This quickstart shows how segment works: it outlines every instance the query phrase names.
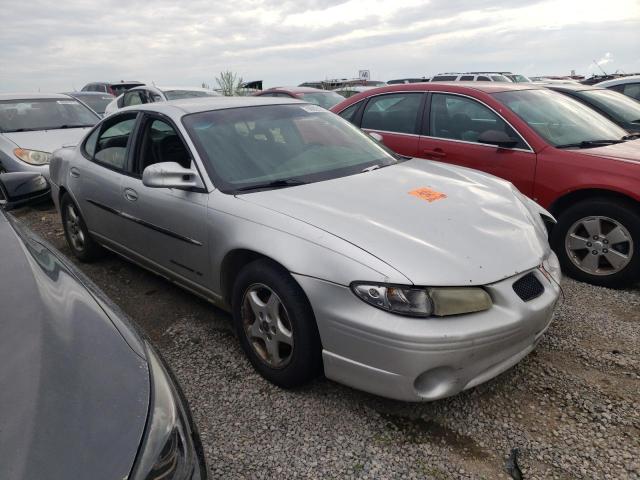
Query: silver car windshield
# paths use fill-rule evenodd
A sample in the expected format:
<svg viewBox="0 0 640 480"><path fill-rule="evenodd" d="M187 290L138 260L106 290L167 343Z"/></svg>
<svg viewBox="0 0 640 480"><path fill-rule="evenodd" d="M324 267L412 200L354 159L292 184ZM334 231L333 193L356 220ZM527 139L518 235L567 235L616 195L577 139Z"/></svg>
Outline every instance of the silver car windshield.
<svg viewBox="0 0 640 480"><path fill-rule="evenodd" d="M204 112L185 116L182 121L190 134L207 169L217 187L226 192L286 186L290 184L309 183L359 173L366 169L381 167L396 163L399 159L347 121L315 105L305 104L291 104L248 107Z"/></svg>
<svg viewBox="0 0 640 480"><path fill-rule="evenodd" d="M601 90L589 90L578 92L576 95L583 98L588 102L615 118L621 119L630 123L640 123L640 102L618 92L603 89Z"/></svg>
<svg viewBox="0 0 640 480"><path fill-rule="evenodd" d="M170 90L168 91L164 91L167 100L173 100L190 98L203 97L218 96L212 92L192 90Z"/></svg>
<svg viewBox="0 0 640 480"><path fill-rule="evenodd" d="M330 109L331 108L339 103L345 99L337 93L332 91L325 92L318 92L304 93L299 95L303 100L320 106L326 109Z"/></svg>
<svg viewBox="0 0 640 480"><path fill-rule="evenodd" d="M575 100L553 91L540 89L534 90L509 91L492 94L495 98L505 105L523 120L550 144L558 147L571 146L577 146L591 142L616 142L626 135L625 131L609 120L588 107Z"/></svg>
<svg viewBox="0 0 640 480"><path fill-rule="evenodd" d="M100 114L104 114L107 106L115 97L111 95L84 95L78 94L77 98L83 102L96 112Z"/></svg>
<svg viewBox="0 0 640 480"><path fill-rule="evenodd" d="M63 99L12 100L0 102L0 132L6 133L13 132L89 127L95 125L99 119L91 110L76 100L70 98Z"/></svg>

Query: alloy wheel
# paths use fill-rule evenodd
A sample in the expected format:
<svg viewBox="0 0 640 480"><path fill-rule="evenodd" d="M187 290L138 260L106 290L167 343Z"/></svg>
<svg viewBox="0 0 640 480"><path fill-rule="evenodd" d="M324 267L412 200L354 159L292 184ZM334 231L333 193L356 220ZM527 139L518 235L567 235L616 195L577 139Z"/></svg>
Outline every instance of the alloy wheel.
<svg viewBox="0 0 640 480"><path fill-rule="evenodd" d="M85 244L85 236L80 223L80 217L76 210L74 205L70 204L67 207L66 221L67 233L74 249L80 252L84 250Z"/></svg>
<svg viewBox="0 0 640 480"><path fill-rule="evenodd" d="M241 312L244 331L253 349L260 359L270 367L280 369L288 365L292 357L294 345L292 326L286 308L276 293L269 286L262 284L253 284L244 293Z"/></svg>
<svg viewBox="0 0 640 480"><path fill-rule="evenodd" d="M604 216L590 216L578 220L569 228L565 240L565 246L568 257L576 267L588 274L602 276L614 274L624 269L631 261L634 251L634 245L632 237L626 227L614 219Z"/></svg>

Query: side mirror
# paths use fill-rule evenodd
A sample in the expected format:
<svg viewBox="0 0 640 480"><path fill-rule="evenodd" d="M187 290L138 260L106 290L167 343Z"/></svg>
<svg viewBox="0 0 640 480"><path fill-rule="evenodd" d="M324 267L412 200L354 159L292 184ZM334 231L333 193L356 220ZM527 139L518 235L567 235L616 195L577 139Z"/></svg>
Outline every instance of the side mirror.
<svg viewBox="0 0 640 480"><path fill-rule="evenodd" d="M183 167L175 162L163 162L150 165L143 170L142 181L145 186L153 188L168 188L187 189L201 187L198 174L194 171Z"/></svg>
<svg viewBox="0 0 640 480"><path fill-rule="evenodd" d="M493 130L487 130L480 134L478 138L478 142L497 146L499 148L513 148L518 144L518 140L513 138L509 136L505 133L501 131Z"/></svg>
<svg viewBox="0 0 640 480"><path fill-rule="evenodd" d="M378 133L374 132L368 132L368 135L372 138L377 142L379 143L383 143L384 139L382 135Z"/></svg>
<svg viewBox="0 0 640 480"><path fill-rule="evenodd" d="M8 210L31 203L36 203L50 199L50 187L45 177L38 173L30 172L16 172L12 173L4 173L0 174L0 207Z"/></svg>

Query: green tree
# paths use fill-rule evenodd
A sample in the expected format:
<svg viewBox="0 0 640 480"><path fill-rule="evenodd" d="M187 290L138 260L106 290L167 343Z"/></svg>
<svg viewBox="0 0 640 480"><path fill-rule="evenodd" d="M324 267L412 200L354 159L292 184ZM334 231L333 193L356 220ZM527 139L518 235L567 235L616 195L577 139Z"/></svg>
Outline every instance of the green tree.
<svg viewBox="0 0 640 480"><path fill-rule="evenodd" d="M228 96L233 96L238 94L241 87L242 81L243 83L242 77L238 77L236 73L229 71L224 71L226 72L221 72L219 77L216 77L216 81L220 90L223 95Z"/></svg>

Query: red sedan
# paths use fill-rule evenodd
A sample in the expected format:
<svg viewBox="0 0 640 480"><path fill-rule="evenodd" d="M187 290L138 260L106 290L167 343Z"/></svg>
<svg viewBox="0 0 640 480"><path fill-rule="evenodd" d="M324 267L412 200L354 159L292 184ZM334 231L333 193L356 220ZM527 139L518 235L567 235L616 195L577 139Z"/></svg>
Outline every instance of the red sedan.
<svg viewBox="0 0 640 480"><path fill-rule="evenodd" d="M344 97L335 92L329 90L325 90L309 87L298 87L275 87L253 94L255 96L281 97L302 99L303 100L320 106L326 109L329 109L344 100Z"/></svg>
<svg viewBox="0 0 640 480"><path fill-rule="evenodd" d="M509 180L523 193L536 201L556 216L558 222L551 232L550 241L561 261L564 272L577 279L603 286L623 286L640 279L640 142L638 134L631 135L601 115L571 98L532 84L476 83L422 83L387 86L355 95L330 109L365 130L380 135L385 145L402 155L446 162L481 170Z"/></svg>

